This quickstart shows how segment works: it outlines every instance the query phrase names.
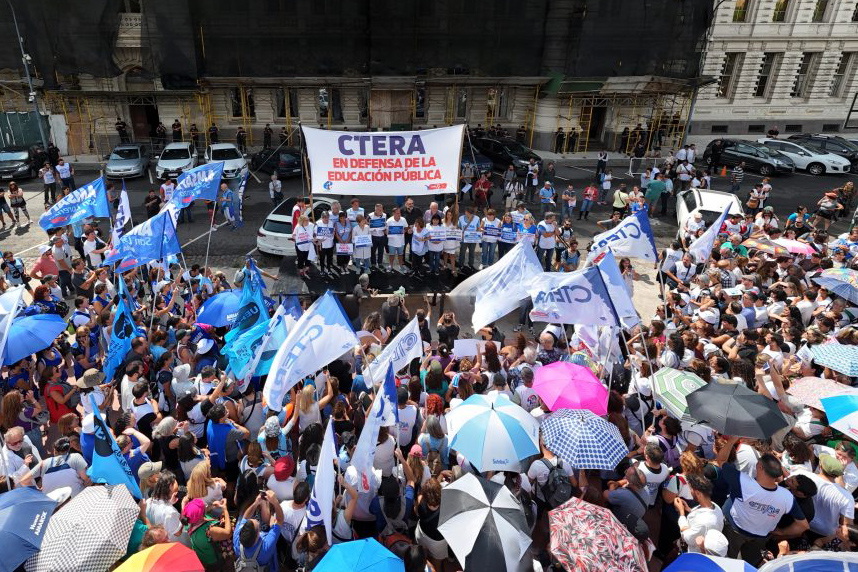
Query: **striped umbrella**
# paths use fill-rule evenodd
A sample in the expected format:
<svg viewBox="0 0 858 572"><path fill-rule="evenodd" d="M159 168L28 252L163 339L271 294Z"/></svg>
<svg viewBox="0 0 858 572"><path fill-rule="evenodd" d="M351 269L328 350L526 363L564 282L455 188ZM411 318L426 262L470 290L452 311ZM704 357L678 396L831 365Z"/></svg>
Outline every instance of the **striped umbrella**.
<svg viewBox="0 0 858 572"><path fill-rule="evenodd" d="M652 377L652 388L655 399L660 402L670 415L680 420L694 422L688 412L687 396L694 391L705 386L706 382L693 373L682 371L672 368L660 368Z"/></svg>
<svg viewBox="0 0 858 572"><path fill-rule="evenodd" d="M854 303L858 303L858 271L843 268L824 270L820 275L813 278L812 280L832 293L847 299Z"/></svg>
<svg viewBox="0 0 858 572"><path fill-rule="evenodd" d="M858 376L858 346L844 345L836 343L813 345L810 349L814 361L818 364L852 377Z"/></svg>
<svg viewBox="0 0 858 572"><path fill-rule="evenodd" d="M763 252L775 257L782 256L790 256L790 251L785 247L775 243L771 240L767 238L749 238L740 244L750 250L755 250Z"/></svg>
<svg viewBox="0 0 858 572"><path fill-rule="evenodd" d="M830 426L846 435L854 440L858 440L858 394L847 394L835 396L825 397L821 399L821 406L826 414Z"/></svg>
<svg viewBox="0 0 858 572"><path fill-rule="evenodd" d="M628 452L628 448L616 426L588 410L560 409L548 415L540 425L543 443L547 449L577 469L595 469L612 470Z"/></svg>
<svg viewBox="0 0 858 572"><path fill-rule="evenodd" d="M539 453L539 422L525 410L513 402L504 394L489 395L473 395L450 411L445 417L450 441L450 447L460 453L475 467L481 472L492 471L521 470L520 460Z"/></svg>
<svg viewBox="0 0 858 572"><path fill-rule="evenodd" d="M443 489L441 500L438 529L466 572L490 570L494 572L516 571L531 542L529 530L522 506L506 487L468 473Z"/></svg>

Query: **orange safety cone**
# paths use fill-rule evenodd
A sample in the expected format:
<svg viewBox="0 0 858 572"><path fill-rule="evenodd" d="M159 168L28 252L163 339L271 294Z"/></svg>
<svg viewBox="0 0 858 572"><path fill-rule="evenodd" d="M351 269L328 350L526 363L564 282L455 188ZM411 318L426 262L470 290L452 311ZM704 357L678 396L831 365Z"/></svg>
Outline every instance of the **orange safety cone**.
<svg viewBox="0 0 858 572"><path fill-rule="evenodd" d="M722 166L722 168L720 174L721 177L726 177L727 173L727 171L726 166Z"/></svg>

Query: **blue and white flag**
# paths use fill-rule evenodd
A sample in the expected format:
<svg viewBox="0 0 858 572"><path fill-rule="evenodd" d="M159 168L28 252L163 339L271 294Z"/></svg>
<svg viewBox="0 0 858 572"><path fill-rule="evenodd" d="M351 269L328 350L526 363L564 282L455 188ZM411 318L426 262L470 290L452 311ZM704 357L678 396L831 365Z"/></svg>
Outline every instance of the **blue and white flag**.
<svg viewBox="0 0 858 572"><path fill-rule="evenodd" d="M286 309L286 313L292 316L297 321L303 313L300 301L297 295L292 294L287 296L283 299L282 306Z"/></svg>
<svg viewBox="0 0 858 572"><path fill-rule="evenodd" d="M115 370L121 363L130 350L136 331L129 294L126 288L124 279L120 278L118 282L118 288L117 295L119 299L111 328L110 342L104 360L103 371L108 381L112 380Z"/></svg>
<svg viewBox="0 0 858 572"><path fill-rule="evenodd" d="M596 261L596 266L600 272L613 307L623 326L630 327L641 322L640 318L635 308L626 284L612 251L609 247L602 257Z"/></svg>
<svg viewBox="0 0 858 572"><path fill-rule="evenodd" d="M336 452L332 417L328 422L319 458L311 496L307 504L306 516L307 520L306 525L307 529L324 524L329 546L332 545L332 519L336 474L333 460L337 457Z"/></svg>
<svg viewBox="0 0 858 572"><path fill-rule="evenodd" d="M530 281L541 276L543 272L542 266L529 242L519 242L505 255L493 265L474 274L463 281L450 292L450 297L472 298L473 303L472 324L475 331L501 318L519 307L521 301L528 297L528 286Z"/></svg>
<svg viewBox="0 0 858 572"><path fill-rule="evenodd" d="M416 316L398 333L396 337L387 344L382 351L364 370L365 374L375 383L380 382L387 371L389 366L393 367L394 372L398 372L408 365L413 359L423 357L423 345Z"/></svg>
<svg viewBox="0 0 858 572"><path fill-rule="evenodd" d="M530 285L529 293L533 302L533 309L530 313L530 318L535 321L563 324L617 325L619 321L604 283L596 266L570 273L546 273L538 280L534 280Z"/></svg>
<svg viewBox="0 0 858 572"><path fill-rule="evenodd" d="M110 218L110 209L103 177L98 178L64 197L51 207L40 217L39 222L40 227L45 230L82 222L88 217L103 218Z"/></svg>
<svg viewBox="0 0 858 572"><path fill-rule="evenodd" d="M117 245L124 233L125 226L131 219L131 211L124 179L123 180L123 187L120 194L119 205L116 212L112 232L112 244Z"/></svg>
<svg viewBox="0 0 858 572"><path fill-rule="evenodd" d="M352 456L351 463L358 473L358 490L366 493L369 489L370 475L373 469L373 460L380 427L397 425L399 420L398 416L397 399L394 373L392 367L389 366L384 382L380 387L370 410L367 414L364 426L359 438Z"/></svg>
<svg viewBox="0 0 858 572"><path fill-rule="evenodd" d="M721 226L728 215L731 204L728 204L713 224L708 227L688 248L688 252L694 256L694 263L704 263L709 259L715 241L720 231Z"/></svg>
<svg viewBox="0 0 858 572"><path fill-rule="evenodd" d="M258 324L267 323L269 318L261 284L261 280L247 279L243 281L241 298L237 312L231 328L224 338L226 342L230 343L240 335ZM254 276L258 274L254 261L250 259L250 269L245 269L246 275Z"/></svg>
<svg viewBox="0 0 858 572"><path fill-rule="evenodd" d="M656 246L648 217L646 211L639 211L634 214L625 218L615 227L593 237L590 257L609 246L616 255L633 257L655 262L658 257Z"/></svg>
<svg viewBox="0 0 858 572"><path fill-rule="evenodd" d="M230 369L239 381L239 390L243 391L253 376L267 375L274 357L287 336L290 329L294 327L295 321L281 304L270 320L258 324L234 339L224 347L224 354L228 357Z"/></svg>
<svg viewBox="0 0 858 572"><path fill-rule="evenodd" d="M169 203L180 209L188 207L197 199L212 201L217 200L224 165L223 161L201 165L184 172L178 177L176 187Z"/></svg>
<svg viewBox="0 0 858 572"><path fill-rule="evenodd" d="M89 397L91 401L94 418L94 445L91 465L86 471L92 482L113 485L125 485L133 496L138 499L143 498L136 479L113 436L102 417L94 396L91 392Z"/></svg>
<svg viewBox="0 0 858 572"><path fill-rule="evenodd" d="M160 260L168 256L180 253L181 249L172 219L168 212L162 212L136 226L124 234L105 259L105 265L121 261L117 271L122 272L151 261Z"/></svg>
<svg viewBox="0 0 858 572"><path fill-rule="evenodd" d="M299 381L309 375L314 373L352 349L360 343L336 296L329 291L313 303L291 330L275 356L263 391L268 407L277 411L281 411L285 394Z"/></svg>

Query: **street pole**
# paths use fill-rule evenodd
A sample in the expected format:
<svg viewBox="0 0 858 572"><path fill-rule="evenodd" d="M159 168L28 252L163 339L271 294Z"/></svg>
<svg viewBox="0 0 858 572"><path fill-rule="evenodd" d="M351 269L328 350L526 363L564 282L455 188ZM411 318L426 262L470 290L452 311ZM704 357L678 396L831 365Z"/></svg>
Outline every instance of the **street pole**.
<svg viewBox="0 0 858 572"><path fill-rule="evenodd" d="M48 147L48 142L43 126L41 114L29 70L29 57L25 52L14 8L11 0L6 1L12 13L17 38L20 50L26 78L28 84L29 90L28 98L31 98L36 114L36 118L44 152L47 153Z"/></svg>

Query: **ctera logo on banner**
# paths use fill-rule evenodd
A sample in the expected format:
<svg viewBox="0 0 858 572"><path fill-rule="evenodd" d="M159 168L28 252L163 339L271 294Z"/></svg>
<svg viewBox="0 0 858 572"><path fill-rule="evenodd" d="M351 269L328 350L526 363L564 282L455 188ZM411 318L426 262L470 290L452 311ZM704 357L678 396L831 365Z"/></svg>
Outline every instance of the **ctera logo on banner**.
<svg viewBox="0 0 858 572"><path fill-rule="evenodd" d="M199 166L182 173L179 177L170 203L175 205L180 209L190 206L193 201L199 199L211 201L217 200L224 165L223 161Z"/></svg>
<svg viewBox="0 0 858 572"><path fill-rule="evenodd" d="M624 219L614 228L594 236L590 257L607 247L611 248L616 255L633 257L655 262L658 257L653 235L646 211L642 210Z"/></svg>
<svg viewBox="0 0 858 572"><path fill-rule="evenodd" d="M425 130L377 133L359 133L303 128L312 174L312 192L320 194L341 194L387 196L443 194L456 192L458 188L459 165L464 125Z"/></svg>
<svg viewBox="0 0 858 572"><path fill-rule="evenodd" d="M78 223L89 217L100 218L110 218L110 211L103 178L99 178L76 190L60 200L43 214L39 220L40 227L45 230Z"/></svg>
<svg viewBox="0 0 858 572"><path fill-rule="evenodd" d="M609 294L597 267L592 267L567 274L563 274L558 278L548 273L532 280L529 292L533 302L533 309L530 313L531 320L566 324L617 325L618 319Z"/></svg>

